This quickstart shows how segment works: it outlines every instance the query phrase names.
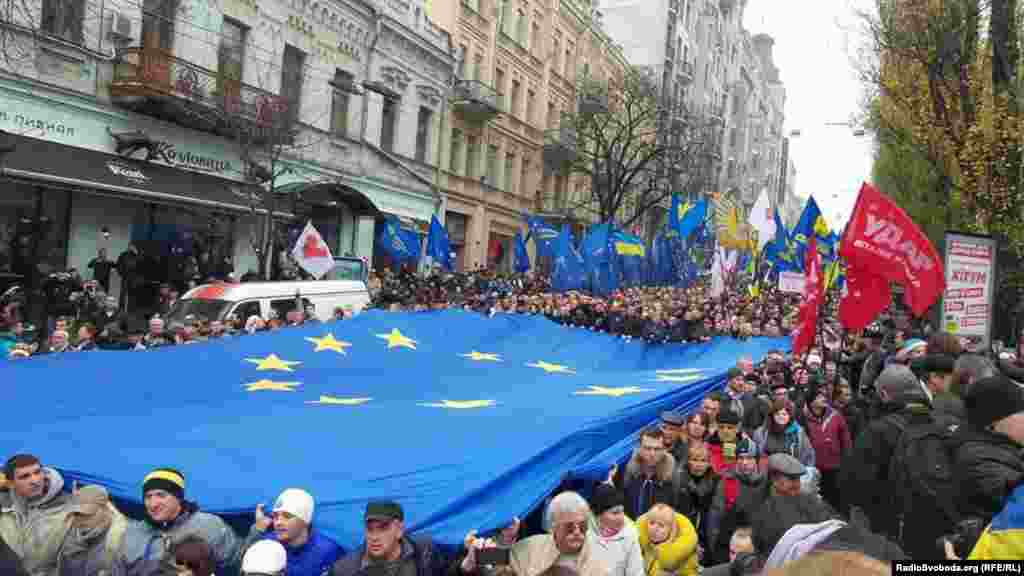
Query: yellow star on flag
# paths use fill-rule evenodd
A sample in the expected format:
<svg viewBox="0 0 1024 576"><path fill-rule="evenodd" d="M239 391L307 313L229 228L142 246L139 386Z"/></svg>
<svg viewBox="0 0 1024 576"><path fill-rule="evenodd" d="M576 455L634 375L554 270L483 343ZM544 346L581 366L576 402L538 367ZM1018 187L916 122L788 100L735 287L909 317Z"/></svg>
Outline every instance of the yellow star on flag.
<svg viewBox="0 0 1024 576"><path fill-rule="evenodd" d="M246 358L246 361L252 363L257 364L257 370L277 370L289 372L295 372L290 366L302 364L301 362L295 361L284 361L275 354L271 354L266 357L261 359Z"/></svg>
<svg viewBox="0 0 1024 576"><path fill-rule="evenodd" d="M390 349L398 347L403 347L415 350L417 341L404 336L397 328L386 334L377 334L376 337L387 340L388 344L387 348Z"/></svg>
<svg viewBox="0 0 1024 576"><path fill-rule="evenodd" d="M503 362L497 353L483 353L474 350L466 354L460 354L461 357L476 361L484 361Z"/></svg>
<svg viewBox="0 0 1024 576"><path fill-rule="evenodd" d="M352 344L348 342L338 340L330 333L329 333L319 338L311 337L306 337L305 340L316 345L314 352L318 352L327 350L331 351L335 351L341 354L346 355L345 348L350 347Z"/></svg>
<svg viewBox="0 0 1024 576"><path fill-rule="evenodd" d="M353 406L360 405L370 401L373 398L343 398L326 395L321 395L317 401L306 401L305 404L318 405L330 405Z"/></svg>
<svg viewBox="0 0 1024 576"><path fill-rule="evenodd" d="M534 363L526 364L527 366L541 369L548 373L575 374L575 371L563 365L554 364L543 361L539 361Z"/></svg>
<svg viewBox="0 0 1024 576"><path fill-rule="evenodd" d="M275 391L294 392L296 387L302 384L299 382L277 382L265 379L250 383L244 385L247 392L264 391Z"/></svg>
<svg viewBox="0 0 1024 576"><path fill-rule="evenodd" d="M421 403L420 406L428 407L452 409L471 409L495 406L497 401L491 400L468 400L464 401L450 400L442 400L441 402L431 403Z"/></svg>
<svg viewBox="0 0 1024 576"><path fill-rule="evenodd" d="M652 391L648 389L643 389L635 386L614 388L616 387L588 386L587 390L576 391L573 395L596 396L600 396L621 397L626 395Z"/></svg>

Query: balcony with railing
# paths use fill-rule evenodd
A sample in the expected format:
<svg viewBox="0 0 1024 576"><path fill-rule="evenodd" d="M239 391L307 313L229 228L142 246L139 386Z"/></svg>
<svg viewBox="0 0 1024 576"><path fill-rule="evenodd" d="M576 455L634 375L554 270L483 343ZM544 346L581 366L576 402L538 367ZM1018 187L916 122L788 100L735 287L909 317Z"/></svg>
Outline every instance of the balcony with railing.
<svg viewBox="0 0 1024 576"><path fill-rule="evenodd" d="M467 121L480 123L488 121L503 112L501 99L501 95L493 88L477 80L458 80L454 87L450 101L454 112Z"/></svg>
<svg viewBox="0 0 1024 576"><path fill-rule="evenodd" d="M202 131L233 137L246 130L255 135L276 125L288 111L287 101L273 93L245 84L229 76L200 67L163 50L139 47L131 47L123 50L115 63L110 88L111 99L116 105Z"/></svg>

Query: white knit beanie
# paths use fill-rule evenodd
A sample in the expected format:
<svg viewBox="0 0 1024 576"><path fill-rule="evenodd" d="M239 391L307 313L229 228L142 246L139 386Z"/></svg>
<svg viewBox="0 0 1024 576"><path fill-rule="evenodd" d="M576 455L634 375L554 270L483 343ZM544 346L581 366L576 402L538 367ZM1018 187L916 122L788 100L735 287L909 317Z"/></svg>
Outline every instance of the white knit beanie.
<svg viewBox="0 0 1024 576"><path fill-rule="evenodd" d="M302 520L307 526L311 525L314 511L314 501L312 496L307 492L301 489L293 488L289 488L281 493L274 504L272 512L276 512L281 511L286 512Z"/></svg>

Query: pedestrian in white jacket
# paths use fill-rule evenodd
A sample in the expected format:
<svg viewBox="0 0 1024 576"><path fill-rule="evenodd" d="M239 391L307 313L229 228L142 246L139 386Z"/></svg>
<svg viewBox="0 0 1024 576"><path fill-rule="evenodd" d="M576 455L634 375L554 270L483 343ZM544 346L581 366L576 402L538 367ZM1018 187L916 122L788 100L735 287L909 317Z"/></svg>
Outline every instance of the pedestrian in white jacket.
<svg viewBox="0 0 1024 576"><path fill-rule="evenodd" d="M608 576L644 576L644 567L638 534L632 520L624 514L624 493L608 483L602 483L596 486L590 502L591 508L597 520L592 536L594 553L609 569Z"/></svg>

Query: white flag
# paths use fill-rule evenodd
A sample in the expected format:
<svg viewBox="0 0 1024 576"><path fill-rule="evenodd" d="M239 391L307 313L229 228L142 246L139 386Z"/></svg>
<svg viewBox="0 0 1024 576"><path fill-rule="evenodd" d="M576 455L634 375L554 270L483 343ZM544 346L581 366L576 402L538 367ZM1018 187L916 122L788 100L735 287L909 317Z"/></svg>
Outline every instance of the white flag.
<svg viewBox="0 0 1024 576"><path fill-rule="evenodd" d="M758 233L758 253L769 242L774 239L776 228L771 206L770 200L767 189L763 189L752 209L747 223Z"/></svg>
<svg viewBox="0 0 1024 576"><path fill-rule="evenodd" d="M310 221L305 227L292 250L291 255L300 267L317 279L321 277L334 267L334 260L329 247L322 238Z"/></svg>
<svg viewBox="0 0 1024 576"><path fill-rule="evenodd" d="M737 261L738 252L734 251L729 254L723 247L717 247L712 265L711 294L713 298L718 298L725 290L726 283L731 277L734 271Z"/></svg>

